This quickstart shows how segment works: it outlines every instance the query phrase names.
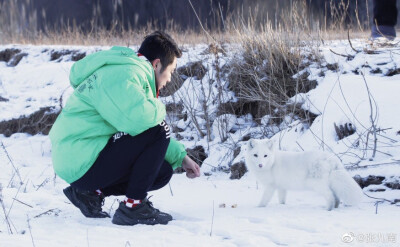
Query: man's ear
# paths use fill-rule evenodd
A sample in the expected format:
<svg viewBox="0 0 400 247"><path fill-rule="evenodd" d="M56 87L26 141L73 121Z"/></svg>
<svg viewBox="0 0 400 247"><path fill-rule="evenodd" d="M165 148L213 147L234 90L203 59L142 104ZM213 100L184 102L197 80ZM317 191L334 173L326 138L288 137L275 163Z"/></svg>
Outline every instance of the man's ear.
<svg viewBox="0 0 400 247"><path fill-rule="evenodd" d="M160 66L161 66L161 62L159 58L155 59L151 62L151 63L154 69L157 69L159 65Z"/></svg>

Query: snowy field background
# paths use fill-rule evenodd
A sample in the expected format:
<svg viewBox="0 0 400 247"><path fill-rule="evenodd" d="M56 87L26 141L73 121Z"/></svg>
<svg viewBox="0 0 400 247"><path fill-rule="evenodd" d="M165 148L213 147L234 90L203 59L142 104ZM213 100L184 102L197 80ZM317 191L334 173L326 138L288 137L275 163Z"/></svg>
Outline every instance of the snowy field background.
<svg viewBox="0 0 400 247"><path fill-rule="evenodd" d="M252 175L247 173L239 180L231 180L227 173L215 171L215 167L227 167L243 159L244 147L236 158L229 150L234 144L245 146L242 137L249 134L258 139L261 135L260 127L248 115L234 119L229 139L222 144L217 132L212 134L214 138L208 145L206 139L199 137L191 121L171 118L175 125L182 129L183 143L189 148L200 145L210 148L202 167L203 176L194 180L187 179L183 173L174 175L169 185L151 194L155 206L173 215L175 220L164 226L141 226L125 227L113 225L110 219L87 219L63 196L62 189L68 185L54 174L51 161L51 145L47 136L19 133L6 137L0 134L0 181L4 206L0 211L0 246L201 246L400 246L400 203L392 204L386 201L376 204L380 199L365 197L361 205L354 207L348 207L341 204L338 209L326 212L324 199L312 192L302 191L289 191L286 205L279 205L276 195L265 209L257 207L262 192ZM326 150L338 154L352 176L359 175L364 178L369 175L386 176L386 182L400 182L400 73L400 46L396 43L391 46L373 46L363 39L352 43L358 54L353 50L347 41L331 41L320 48L326 64L338 64L337 69L333 71L316 62L305 69L311 74L308 78L318 80L317 88L307 93L294 96L291 100L304 102L303 107L319 115L308 130L300 122L289 119L271 139L279 140L283 150ZM15 67L0 61L0 96L6 100L0 101L0 122L32 113L43 107L54 106L56 110L60 108L59 96L63 95L63 105L72 91L68 80L69 70L73 63L69 54L51 61L52 51L73 50L89 53L110 47L82 47L1 45L0 51L9 48L17 48L26 54ZM364 142L357 142L358 137L366 135L365 129L370 127L370 108L366 82L377 107L377 127L385 130L378 137L378 152L372 161L372 150L365 151ZM203 53L207 45L186 46L183 56L178 62L178 68L192 61L201 61L208 70L206 78L212 79L216 75L211 65L215 60L215 56ZM177 94L186 105L189 101L193 108L202 106L189 92L198 92L200 83L205 87L212 87L208 80L199 81L187 79ZM372 197L390 200L400 199L400 190L391 189L383 185L373 185L364 188L364 192ZM333 123L341 124L352 122L357 129L356 133L337 142ZM104 209L112 215L118 206L117 197L106 198ZM234 95L226 90L222 97L228 101L234 99ZM211 116L215 114L217 106L208 101ZM160 99L167 104L176 99L171 96ZM222 64L229 60L233 53L220 58ZM347 56L355 56L350 61Z"/></svg>

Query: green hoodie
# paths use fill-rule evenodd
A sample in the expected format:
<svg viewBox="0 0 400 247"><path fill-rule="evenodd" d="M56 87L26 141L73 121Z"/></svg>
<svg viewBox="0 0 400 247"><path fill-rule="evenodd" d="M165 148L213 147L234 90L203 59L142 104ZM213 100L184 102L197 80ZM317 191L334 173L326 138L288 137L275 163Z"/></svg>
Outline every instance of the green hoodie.
<svg viewBox="0 0 400 247"><path fill-rule="evenodd" d="M49 134L52 145L52 156L55 173L68 183L72 183L80 178L86 173L96 160L100 152L105 146L112 135L118 132L125 132L132 136L137 135L159 124L165 119L166 113L165 107L161 101L156 98L156 88L154 70L149 62L137 56L133 50L123 47L114 47L109 50L94 53L77 62L72 66L70 74L70 83L75 90L68 100L53 126ZM174 168L181 166L186 153L184 146L176 140L171 139L165 158Z"/></svg>

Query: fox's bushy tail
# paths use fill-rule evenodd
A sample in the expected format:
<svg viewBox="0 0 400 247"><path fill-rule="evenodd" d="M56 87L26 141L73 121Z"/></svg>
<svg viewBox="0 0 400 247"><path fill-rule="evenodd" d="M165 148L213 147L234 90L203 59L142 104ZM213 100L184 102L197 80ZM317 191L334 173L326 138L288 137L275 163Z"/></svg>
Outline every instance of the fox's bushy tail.
<svg viewBox="0 0 400 247"><path fill-rule="evenodd" d="M343 201L344 204L349 205L356 205L360 203L363 197L363 193L361 188L350 175L345 169L339 169L331 172L329 178L330 186L333 191L338 198Z"/></svg>

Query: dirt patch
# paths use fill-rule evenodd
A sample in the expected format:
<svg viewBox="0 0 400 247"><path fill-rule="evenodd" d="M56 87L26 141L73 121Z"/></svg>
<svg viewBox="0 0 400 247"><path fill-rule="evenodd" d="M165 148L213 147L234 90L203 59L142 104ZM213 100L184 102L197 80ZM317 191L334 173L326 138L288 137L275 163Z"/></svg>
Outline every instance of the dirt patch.
<svg viewBox="0 0 400 247"><path fill-rule="evenodd" d="M8 67L9 66L14 67L18 65L22 58L28 55L27 53L21 53L21 51L20 49L16 49L12 48L10 49L6 49L2 51L0 51L0 61L6 62Z"/></svg>
<svg viewBox="0 0 400 247"><path fill-rule="evenodd" d="M85 57L86 55L86 53L84 52L80 52L76 50L62 50L56 51L58 50L52 50L50 53L50 61L55 61L57 60L58 62L61 61L62 57L67 55L71 55L71 61L78 61Z"/></svg>
<svg viewBox="0 0 400 247"><path fill-rule="evenodd" d="M338 63L335 63L331 64L327 64L326 67L327 69L333 71L333 72L337 72L339 70L339 66Z"/></svg>
<svg viewBox="0 0 400 247"><path fill-rule="evenodd" d="M382 70L379 68L374 68L376 69L372 69L371 72L373 74L378 74L382 73Z"/></svg>
<svg viewBox="0 0 400 247"><path fill-rule="evenodd" d="M190 77L194 77L194 79L199 80L203 79L204 75L206 74L207 70L203 65L201 61L196 61L198 62L191 62L177 69L178 74L187 78Z"/></svg>
<svg viewBox="0 0 400 247"><path fill-rule="evenodd" d="M165 87L160 90L159 95L161 97L166 97L172 95L177 91L178 91L181 86L182 86L184 82L184 78L183 78L176 72L172 74L171 82L167 83Z"/></svg>
<svg viewBox="0 0 400 247"><path fill-rule="evenodd" d="M400 68L392 68L390 69L389 69L387 73L384 75L389 76L393 76L399 74L400 74Z"/></svg>
<svg viewBox="0 0 400 247"><path fill-rule="evenodd" d="M7 63L10 61L13 56L21 52L21 50L12 48L10 49L6 49L2 51L0 51L0 61L3 61Z"/></svg>
<svg viewBox="0 0 400 247"><path fill-rule="evenodd" d="M172 95L183 85L184 81L188 78L192 78L196 80L202 80L207 71L206 68L202 65L201 61L196 61L198 62L193 62L189 63L186 65L178 68L176 72L172 75L171 82L167 83L165 87L160 90L160 92L159 96L164 97L166 97Z"/></svg>
<svg viewBox="0 0 400 247"><path fill-rule="evenodd" d="M74 61L78 61L82 59L86 56L86 53L84 52L74 52L72 55L71 60Z"/></svg>
<svg viewBox="0 0 400 247"><path fill-rule="evenodd" d="M22 59L24 57L28 55L27 53L21 53L14 55L11 59L7 65L13 67L17 66Z"/></svg>
<svg viewBox="0 0 400 247"><path fill-rule="evenodd" d="M203 147L201 146L197 146L192 149L186 149L188 156L192 159L201 167L203 162L207 157L207 156ZM174 171L174 173L181 173L185 172L183 168L181 166Z"/></svg>
<svg viewBox="0 0 400 247"><path fill-rule="evenodd" d="M248 171L246 166L244 162L242 160L241 162L233 164L230 168L231 173L230 178L231 179L239 179Z"/></svg>
<svg viewBox="0 0 400 247"><path fill-rule="evenodd" d="M56 119L60 112L55 112L54 107L45 107L28 116L23 116L17 119L13 119L5 121L0 122L0 134L4 134L7 138L8 137L15 133L27 133L33 135L41 133L47 136Z"/></svg>
<svg viewBox="0 0 400 247"><path fill-rule="evenodd" d="M355 133L356 131L355 126L351 123L347 123L340 125L336 125L336 123L334 123L335 133L336 131L337 136L337 140L342 140L342 139Z"/></svg>
<svg viewBox="0 0 400 247"><path fill-rule="evenodd" d="M7 102L10 100L5 98L4 98L0 96L0 102Z"/></svg>
<svg viewBox="0 0 400 247"><path fill-rule="evenodd" d="M353 177L354 179L360 186L362 188L368 187L370 185L378 185L382 184L382 181L386 178L382 176L377 176L369 175L368 177L364 177L364 178L359 175L357 175Z"/></svg>
<svg viewBox="0 0 400 247"><path fill-rule="evenodd" d="M383 182L386 187L397 190L400 190L400 177L391 176L391 177L384 180Z"/></svg>

